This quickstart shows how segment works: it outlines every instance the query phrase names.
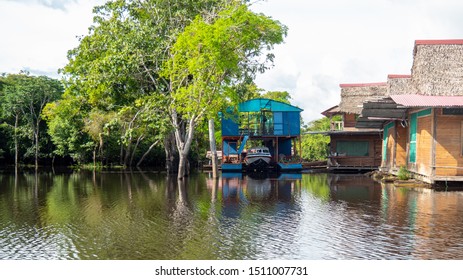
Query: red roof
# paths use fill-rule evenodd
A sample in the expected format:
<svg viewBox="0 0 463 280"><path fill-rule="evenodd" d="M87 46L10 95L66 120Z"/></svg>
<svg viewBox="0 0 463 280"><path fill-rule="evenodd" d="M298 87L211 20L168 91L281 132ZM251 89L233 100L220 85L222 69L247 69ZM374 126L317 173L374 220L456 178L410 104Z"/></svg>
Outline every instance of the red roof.
<svg viewBox="0 0 463 280"><path fill-rule="evenodd" d="M400 78L411 78L411 75L409 74L389 74L388 77L389 79Z"/></svg>
<svg viewBox="0 0 463 280"><path fill-rule="evenodd" d="M437 96L415 95L390 95L394 102L400 105L407 107L463 107L463 96Z"/></svg>
<svg viewBox="0 0 463 280"><path fill-rule="evenodd" d="M417 40L415 41L415 45L459 45L463 44L463 39L445 39L443 40Z"/></svg>
<svg viewBox="0 0 463 280"><path fill-rule="evenodd" d="M363 87L380 86L385 86L388 84L384 82L378 82L376 83L363 83L345 84L340 84L341 89L342 88L349 87Z"/></svg>

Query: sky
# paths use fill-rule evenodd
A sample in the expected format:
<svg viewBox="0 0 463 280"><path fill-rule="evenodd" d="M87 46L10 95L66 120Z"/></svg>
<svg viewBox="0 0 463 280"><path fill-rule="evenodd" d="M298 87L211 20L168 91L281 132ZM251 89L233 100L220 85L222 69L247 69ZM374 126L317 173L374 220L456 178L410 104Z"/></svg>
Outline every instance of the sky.
<svg viewBox="0 0 463 280"><path fill-rule="evenodd" d="M412 65L414 41L429 39L463 39L463 0L348 0L266 0L253 2L252 9L257 12L261 12L279 21L288 27L288 34L283 44L276 46L273 51L275 55L274 67L258 77L256 81L259 87L267 91L288 91L292 97L292 104L303 109L302 115L305 123L322 117L321 112L339 103L340 99L340 83L358 83L385 82L388 74L409 74ZM77 37L87 34L92 21L92 8L96 5L104 4L105 0L0 0L0 73L17 73L22 70L26 70L35 75L47 75L59 79L57 71L67 64L66 52L78 45Z"/></svg>

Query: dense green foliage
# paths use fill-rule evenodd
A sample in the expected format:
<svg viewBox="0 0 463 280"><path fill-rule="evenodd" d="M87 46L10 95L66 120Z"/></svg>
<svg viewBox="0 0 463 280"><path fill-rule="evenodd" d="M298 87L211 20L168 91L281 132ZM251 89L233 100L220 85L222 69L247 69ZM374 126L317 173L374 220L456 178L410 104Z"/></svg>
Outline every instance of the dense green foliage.
<svg viewBox="0 0 463 280"><path fill-rule="evenodd" d="M178 37L171 50L171 55L165 64L161 74L169 83L168 109L180 158L179 167L179 179L186 175L187 159L194 137L196 127L207 118L214 118L228 100L237 99L233 86L241 84L254 77L256 73L265 71L267 63L272 61L273 56L268 56L263 62L261 56L275 44L281 43L286 32L286 28L279 23L263 15L251 12L247 6L239 3L232 3L213 18L197 16Z"/></svg>
<svg viewBox="0 0 463 280"><path fill-rule="evenodd" d="M256 74L265 71L273 62L273 56L270 52L274 45L282 42L287 31L284 25L262 14L255 13L250 10L246 0L201 0L197 1L163 0L134 1L130 0L112 0L94 9L94 22L87 35L80 38L79 45L68 52L68 64L60 71L63 76L63 83L50 79L21 77L21 82L13 82L15 75L4 76L0 81L2 92L2 124L0 134L9 136L0 141L0 157L5 156L12 158L12 154L43 156L51 158L69 158L79 165L91 163L95 166L133 166L143 164L166 165L168 172L172 171L176 160L179 167L179 178L187 174L189 164L204 156L207 149L207 119L215 119L217 130L221 131L217 114L229 106L261 95L262 91L253 82ZM286 92L268 93L288 103L291 96Z"/></svg>
<svg viewBox="0 0 463 280"><path fill-rule="evenodd" d="M156 157L151 163L161 165L164 159L158 155L166 153L168 161L173 161L175 149L172 142L171 129L167 107L169 99L169 81L160 76L163 66L178 35L198 14L208 14L223 6L226 0L179 1L152 0L144 1L114 0L94 9L94 22L87 36L81 38L79 46L69 52L69 62L62 71L66 81L66 91L62 99L47 107L46 112L52 138L57 147L57 154L69 154L78 162L83 163L93 159L93 163L130 165L141 164L144 159ZM152 157L146 157L149 152Z"/></svg>
<svg viewBox="0 0 463 280"><path fill-rule="evenodd" d="M313 121L303 127L302 148L302 155L303 159L309 161L313 161L326 160L328 153L328 146L330 142L330 137L319 132L325 132L330 130L330 124L331 120L326 117ZM339 116L332 119L334 120L338 120Z"/></svg>
<svg viewBox="0 0 463 280"><path fill-rule="evenodd" d="M51 156L52 146L51 148L50 138L46 132L46 125L43 119L42 111L46 104L58 99L62 95L63 88L60 81L43 76L35 77L25 73L5 75L0 77L0 100L1 108L0 113L2 140L1 154L12 159L16 165L21 161L27 163L33 159L36 168L38 165L39 158L46 158Z"/></svg>

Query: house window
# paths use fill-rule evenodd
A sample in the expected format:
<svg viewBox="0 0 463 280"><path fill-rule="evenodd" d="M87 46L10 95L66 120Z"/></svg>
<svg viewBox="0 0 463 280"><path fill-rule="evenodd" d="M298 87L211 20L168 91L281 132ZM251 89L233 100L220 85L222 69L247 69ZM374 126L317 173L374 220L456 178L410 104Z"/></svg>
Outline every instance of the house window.
<svg viewBox="0 0 463 280"><path fill-rule="evenodd" d="M355 156L369 156L369 142L367 141L337 141L336 146L336 151L338 155Z"/></svg>
<svg viewBox="0 0 463 280"><path fill-rule="evenodd" d="M443 108L442 110L442 114L445 115L463 115L463 108Z"/></svg>
<svg viewBox="0 0 463 280"><path fill-rule="evenodd" d="M409 134L410 132L409 139L410 139L409 142L410 142L409 147L409 162L414 163L416 162L416 143L417 123L417 114L415 113L411 115L410 120L410 127Z"/></svg>

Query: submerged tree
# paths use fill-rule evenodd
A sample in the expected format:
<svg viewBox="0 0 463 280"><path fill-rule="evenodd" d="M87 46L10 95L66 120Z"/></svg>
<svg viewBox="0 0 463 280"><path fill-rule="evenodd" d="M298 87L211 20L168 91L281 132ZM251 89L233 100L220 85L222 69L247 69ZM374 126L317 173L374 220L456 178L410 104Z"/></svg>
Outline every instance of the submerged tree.
<svg viewBox="0 0 463 280"><path fill-rule="evenodd" d="M131 0L114 0L94 9L94 24L90 27L88 35L81 38L79 46L68 52L69 62L61 72L65 75L66 85L65 100L57 102L50 107L48 118L54 127L60 127L60 119L67 117L59 112L69 110L61 107L77 102L84 105L79 106L82 111L71 114L75 118L81 118L75 122L68 122L68 133L64 135L60 129L50 129L54 143L64 149L56 151L60 153L66 150L83 158L93 151L96 156L97 151L104 152L101 148L102 140L117 137L121 149L120 160L127 165L131 163L137 147L147 147L144 156L156 146L164 143L169 163L172 154L169 142L171 130L166 127L167 113L166 100L169 96L168 81L159 75L164 61L168 59L169 51L178 36L197 14L212 14L227 2L232 0L200 0L196 1L160 0L135 1ZM73 132L83 129L88 136L77 135ZM71 138L76 145L66 145L66 138ZM105 144L106 150L111 147L107 144L115 145L114 140ZM113 128L108 132L101 131L109 126ZM105 122L96 125L96 120ZM110 115L115 119L105 118ZM155 104L157 109L152 110Z"/></svg>
<svg viewBox="0 0 463 280"><path fill-rule="evenodd" d="M244 4L233 4L213 18L197 17L179 36L171 51L171 58L166 62L163 74L169 82L170 94L169 112L175 133L176 143L180 158L178 178L183 178L187 173L187 160L196 127L204 118L214 116L233 92L228 90L231 85L238 84L247 78L265 70L268 62L272 61L273 56L268 54L266 59L262 60L263 50L271 50L274 44L281 43L286 33L286 28L277 21L263 15L254 13Z"/></svg>
<svg viewBox="0 0 463 280"><path fill-rule="evenodd" d="M94 24L90 27L88 35L81 38L79 46L68 53L69 62L62 71L66 82L66 92L63 99L49 105L47 112L51 135L59 153L70 153L82 158L102 156L108 149L113 150L116 143L120 145L120 160L127 165L134 164L136 155L141 155L139 163L154 146L164 144L168 172L172 169L172 163L176 151L181 159L179 177L186 175L187 157L191 149L195 129L201 124L204 118L215 115L227 103L240 101L235 90L243 83L251 84L255 74L264 71L274 55L263 56L264 50L270 50L274 44L281 43L286 33L286 27L263 15L251 12L246 5L247 0L205 0L191 1L169 0L114 0L94 9ZM135 152L142 146L146 149L144 153ZM80 109L76 112L71 104ZM76 121L69 121L72 116Z"/></svg>

